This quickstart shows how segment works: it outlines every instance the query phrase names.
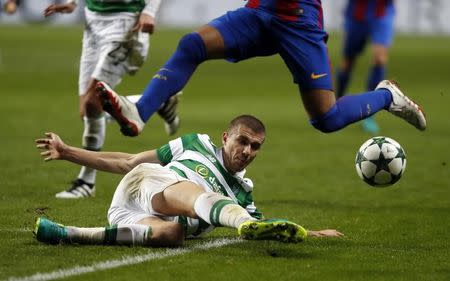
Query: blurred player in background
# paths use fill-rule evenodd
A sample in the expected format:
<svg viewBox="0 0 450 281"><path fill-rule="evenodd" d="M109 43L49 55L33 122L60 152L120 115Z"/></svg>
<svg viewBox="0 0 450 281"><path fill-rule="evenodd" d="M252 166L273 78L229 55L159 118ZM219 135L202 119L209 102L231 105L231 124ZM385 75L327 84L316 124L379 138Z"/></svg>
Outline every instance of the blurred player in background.
<svg viewBox="0 0 450 281"><path fill-rule="evenodd" d="M86 228L74 227L65 227L43 218L37 220L35 234L39 241L49 243L114 244L158 246L177 246L182 244L185 237L195 237L205 233L218 226L224 226L238 229L238 233L245 239L277 240L285 242L300 242L308 236L343 236L340 232L333 230L309 231L294 223L284 220L264 220L262 215L255 206L252 198L253 184L251 180L244 177L246 168L255 158L265 141L265 127L260 120L250 115L242 115L233 119L222 136L222 147L216 147L207 134L191 134L180 137L157 149L134 154L115 152L93 152L66 145L56 134L47 133L45 138L37 140L37 147L44 150L41 154L47 161L60 159L110 172L126 174L116 189L108 214L109 227Z"/></svg>
<svg viewBox="0 0 450 281"><path fill-rule="evenodd" d="M14 14L17 10L19 4L19 0L5 0L5 1L3 5L3 10L8 14Z"/></svg>
<svg viewBox="0 0 450 281"><path fill-rule="evenodd" d="M345 95L356 60L363 50L368 40L370 40L372 49L372 62L367 81L367 91L373 91L380 81L384 80L389 48L392 42L394 31L394 22L395 10L393 0L349 0L344 13L344 35L342 59L340 66L337 72L336 87L337 99ZM373 116L363 120L363 129L368 132L374 134L378 134L379 128Z"/></svg>
<svg viewBox="0 0 450 281"><path fill-rule="evenodd" d="M185 35L180 41L176 51L163 67L153 76L142 97L135 105L117 94L105 83L98 83L98 92L102 100L103 106L120 124L122 133L129 136L135 136L139 134L148 120L161 105L184 87L198 66L206 60L224 58L232 62L236 62L258 56L280 55L293 76L294 83L298 84L303 104L313 126L323 132L331 132L339 130L350 124L368 117L384 109L404 119L420 130L426 129L426 120L420 108L403 94L393 81L382 81L375 90L357 95L347 96L336 101L333 86L333 80L326 43L328 36L323 27L323 14L321 0L249 0L245 7L229 12L205 25L196 32Z"/></svg>
<svg viewBox="0 0 450 281"><path fill-rule="evenodd" d="M84 122L84 129L82 137L82 146L89 150L97 151L102 148L105 138L105 117L101 106L95 94L95 85L98 80L104 81L113 87L119 84L125 74L134 74L143 64L147 56L149 47L149 34L153 34L155 27L155 16L158 10L161 0L120 0L114 1L86 0L85 15L86 19L79 73L79 102L80 114ZM78 176L67 190L56 194L56 198L79 198L95 196L95 188L96 170L83 166ZM58 13L72 13L77 5L77 0L70 0L64 4L53 4L47 7L44 12L45 17ZM176 103L176 96L160 107L160 114L168 124L174 121L173 103Z"/></svg>

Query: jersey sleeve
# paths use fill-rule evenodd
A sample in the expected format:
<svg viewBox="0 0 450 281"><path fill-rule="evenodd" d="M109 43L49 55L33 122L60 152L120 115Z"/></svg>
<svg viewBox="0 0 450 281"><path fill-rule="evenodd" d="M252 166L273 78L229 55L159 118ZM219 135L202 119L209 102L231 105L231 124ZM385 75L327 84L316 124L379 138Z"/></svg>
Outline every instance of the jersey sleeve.
<svg viewBox="0 0 450 281"><path fill-rule="evenodd" d="M146 5L142 11L142 13L148 14L154 18L155 18L160 6L161 0L146 0Z"/></svg>
<svg viewBox="0 0 450 281"><path fill-rule="evenodd" d="M163 165L165 165L171 162L173 158L173 156L171 152L170 146L169 144L165 144L156 150L158 158Z"/></svg>
<svg viewBox="0 0 450 281"><path fill-rule="evenodd" d="M196 135L194 134L189 134L191 135L186 135L176 139L170 141L166 144L157 149L157 154L160 161L163 165L165 165L173 161L178 159L183 153L185 150L187 146L186 147L187 140L188 140L194 136Z"/></svg>

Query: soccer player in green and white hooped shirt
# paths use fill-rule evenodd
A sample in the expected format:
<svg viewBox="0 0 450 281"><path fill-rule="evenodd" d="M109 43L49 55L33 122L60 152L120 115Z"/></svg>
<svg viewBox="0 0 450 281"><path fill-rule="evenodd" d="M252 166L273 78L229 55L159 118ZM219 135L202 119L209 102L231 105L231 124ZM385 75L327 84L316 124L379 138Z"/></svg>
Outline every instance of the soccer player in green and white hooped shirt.
<svg viewBox="0 0 450 281"><path fill-rule="evenodd" d="M95 90L96 82L100 80L105 81L112 87L118 86L125 74L134 74L143 64L147 57L149 46L149 34L152 34L155 28L155 19L161 0L85 0L86 5L85 12L86 21L83 36L82 52L80 61L79 78L79 110L84 123L84 130L82 136L82 144L85 149L98 151L102 148L105 138L105 117L103 110L96 97ZM84 165L70 187L66 190L56 194L56 198L67 199L73 199L94 196L95 190L96 170L85 166ZM178 118L175 111L177 100L176 96L160 108L159 114L165 120L166 132L173 135L178 127ZM53 4L44 9L44 16L48 17L56 13L72 13L77 6L77 0L71 0L62 4Z"/></svg>
<svg viewBox="0 0 450 281"><path fill-rule="evenodd" d="M216 147L207 135L197 134L190 134L174 140L156 150L151 150L136 154L131 154L116 152L94 152L66 145L56 134L47 133L45 138L37 139L37 147L44 150L41 154L45 160L61 159L113 173L127 173L117 187L108 214L109 227L85 228L70 226L66 227L44 218L37 219L35 232L37 240L47 243L119 244L158 246L177 246L182 244L186 236L198 236L217 226L225 226L238 229L239 235L245 239L263 239L287 242L300 242L308 236L342 236L340 232L332 229L316 231L306 230L295 223L279 219L261 220L262 216L255 207L251 194L253 187L251 181L244 178L245 168L253 161L265 140L265 128L261 121L250 115L241 115L232 120L222 137L222 147Z"/></svg>
<svg viewBox="0 0 450 281"><path fill-rule="evenodd" d="M181 176L191 180L199 184L208 192L214 192L229 197L236 203L245 208L252 217L260 219L264 216L255 207L252 196L253 184L249 178L244 178L245 170L239 171L232 176L225 168L222 149L218 148L213 144L208 135L204 134L190 134L171 141L157 150L158 157L163 165L176 172ZM189 224L186 224L189 228L187 233L195 235L210 229L210 225L202 220L198 221L199 224L197 228L197 221L187 217ZM180 220L184 220L184 217L179 217Z"/></svg>

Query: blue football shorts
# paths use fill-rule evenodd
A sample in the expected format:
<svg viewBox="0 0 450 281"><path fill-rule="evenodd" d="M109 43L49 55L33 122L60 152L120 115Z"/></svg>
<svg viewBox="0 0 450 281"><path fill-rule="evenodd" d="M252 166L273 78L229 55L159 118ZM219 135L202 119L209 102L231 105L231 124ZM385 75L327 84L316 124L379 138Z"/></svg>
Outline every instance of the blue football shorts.
<svg viewBox="0 0 450 281"><path fill-rule="evenodd" d="M350 17L346 17L344 25L345 32L344 41L344 55L348 57L354 57L362 52L368 40L370 39L371 43L389 47L392 43L394 32L394 13L387 13L384 17L370 19L363 21L358 21Z"/></svg>
<svg viewBox="0 0 450 281"><path fill-rule="evenodd" d="M253 9L244 7L227 13L219 18L213 20L208 24L218 30L223 37L226 50L225 56L228 61L235 62L258 56L267 56L279 54L282 58L292 74L294 82L299 85L301 90L318 89L333 90L331 67L326 43L328 34L316 24L311 24L286 21L269 12L257 9Z"/></svg>

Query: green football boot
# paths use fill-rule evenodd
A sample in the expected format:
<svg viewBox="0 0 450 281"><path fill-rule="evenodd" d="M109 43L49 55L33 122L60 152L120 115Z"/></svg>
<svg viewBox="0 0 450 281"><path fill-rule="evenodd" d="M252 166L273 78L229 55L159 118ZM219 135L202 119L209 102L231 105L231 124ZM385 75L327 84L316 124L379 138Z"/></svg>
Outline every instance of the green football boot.
<svg viewBox="0 0 450 281"><path fill-rule="evenodd" d="M287 243L293 243L302 242L307 236L307 231L301 226L295 223L282 219L267 219L269 220L249 221L245 222L240 225L238 229L238 233L243 239L250 240L274 240Z"/></svg>
<svg viewBox="0 0 450 281"><path fill-rule="evenodd" d="M43 217L37 219L34 233L37 240L49 244L58 244L62 242L68 242L67 228L64 225L56 223Z"/></svg>

